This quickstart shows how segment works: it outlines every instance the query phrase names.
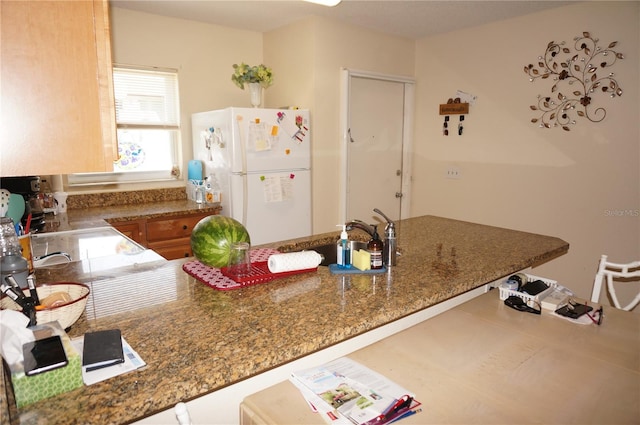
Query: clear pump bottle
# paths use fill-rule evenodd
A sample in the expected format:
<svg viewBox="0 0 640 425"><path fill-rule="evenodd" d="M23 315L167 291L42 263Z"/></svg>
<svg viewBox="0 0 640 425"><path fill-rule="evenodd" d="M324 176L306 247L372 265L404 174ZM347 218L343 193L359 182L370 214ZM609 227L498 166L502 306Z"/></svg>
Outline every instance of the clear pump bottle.
<svg viewBox="0 0 640 425"><path fill-rule="evenodd" d="M340 239L337 244L337 264L342 267L349 268L351 267L351 254L349 246L348 235L346 229L346 225L336 225L338 226L342 226L342 231L340 237Z"/></svg>

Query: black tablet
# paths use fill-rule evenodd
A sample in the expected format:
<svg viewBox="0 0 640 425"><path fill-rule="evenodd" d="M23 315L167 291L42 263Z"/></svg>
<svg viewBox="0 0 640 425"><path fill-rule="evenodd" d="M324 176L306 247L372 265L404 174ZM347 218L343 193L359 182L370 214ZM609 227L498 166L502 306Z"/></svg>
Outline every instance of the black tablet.
<svg viewBox="0 0 640 425"><path fill-rule="evenodd" d="M32 376L47 371L65 366L69 363L60 337L58 335L23 344L24 366L26 376Z"/></svg>

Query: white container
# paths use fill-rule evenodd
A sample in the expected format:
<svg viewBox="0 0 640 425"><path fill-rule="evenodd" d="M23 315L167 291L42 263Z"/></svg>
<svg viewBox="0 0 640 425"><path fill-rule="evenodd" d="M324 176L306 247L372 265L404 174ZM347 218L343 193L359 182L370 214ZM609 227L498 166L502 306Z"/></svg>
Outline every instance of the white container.
<svg viewBox="0 0 640 425"><path fill-rule="evenodd" d="M500 300L503 301L510 296L516 296L522 299L526 302L532 301L536 301L538 303L548 295L554 291L558 286L557 281L524 273L527 277L527 282L532 282L538 280L540 280L547 284L550 287L548 289L536 295L531 295L514 290L508 288L501 285L498 287L500 292Z"/></svg>
<svg viewBox="0 0 640 425"><path fill-rule="evenodd" d="M68 194L65 192L56 192L53 194L56 204L57 204L56 211L59 213L63 213L67 212L67 200Z"/></svg>

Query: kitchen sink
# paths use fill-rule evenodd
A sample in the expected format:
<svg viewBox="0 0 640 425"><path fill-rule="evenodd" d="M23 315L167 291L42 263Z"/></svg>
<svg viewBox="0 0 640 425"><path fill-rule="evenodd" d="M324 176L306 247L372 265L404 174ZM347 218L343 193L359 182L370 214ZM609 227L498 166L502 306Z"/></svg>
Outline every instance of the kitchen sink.
<svg viewBox="0 0 640 425"><path fill-rule="evenodd" d="M152 262L163 258L157 254L145 248L127 237L112 227L100 227L95 228L45 233L37 233L32 236L32 253L34 260L34 266L38 268L79 261L90 260L94 270L101 268L100 264L105 262L105 268L128 264Z"/></svg>
<svg viewBox="0 0 640 425"><path fill-rule="evenodd" d="M335 242L330 244L320 245L315 247L311 247L305 250L312 250L317 252L323 256L324 258L320 265L321 266L328 266L331 264L337 264L337 246ZM349 246L352 253L354 250L367 249L367 243L358 241L349 241Z"/></svg>

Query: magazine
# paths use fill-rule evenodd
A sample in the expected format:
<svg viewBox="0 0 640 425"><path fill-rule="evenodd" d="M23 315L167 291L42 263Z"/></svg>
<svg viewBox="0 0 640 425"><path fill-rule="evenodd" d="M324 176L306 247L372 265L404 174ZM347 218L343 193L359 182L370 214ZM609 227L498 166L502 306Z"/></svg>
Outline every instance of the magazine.
<svg viewBox="0 0 640 425"><path fill-rule="evenodd" d="M414 399L414 395L402 387L378 373L346 357L343 357L318 367L310 368L292 373L290 380L300 391L312 410L320 414L325 422L331 424L353 424L380 425L387 424L419 411L420 403Z"/></svg>

